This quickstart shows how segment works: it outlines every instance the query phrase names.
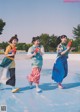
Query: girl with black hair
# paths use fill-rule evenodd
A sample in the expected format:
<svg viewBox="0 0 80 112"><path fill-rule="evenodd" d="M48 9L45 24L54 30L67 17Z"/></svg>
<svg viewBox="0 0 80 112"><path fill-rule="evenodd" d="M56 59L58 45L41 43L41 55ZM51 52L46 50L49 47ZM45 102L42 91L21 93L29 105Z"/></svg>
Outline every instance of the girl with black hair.
<svg viewBox="0 0 80 112"><path fill-rule="evenodd" d="M63 87L61 83L62 83L63 79L67 76L68 70L68 66L67 62L68 54L70 50L70 46L66 46L67 40L67 36L65 35L61 35L63 36L58 37L57 42L58 46L57 47L57 58L54 64L52 72L52 79L58 83L58 87L62 89L63 89Z"/></svg>
<svg viewBox="0 0 80 112"><path fill-rule="evenodd" d="M40 74L43 63L43 59L42 56L44 53L44 48L41 44L40 46L40 42L39 37L33 37L32 41L33 45L29 48L28 53L29 58L33 59L32 60L32 71L30 75L28 76L27 76L30 86L30 88L32 88L32 84L35 83L36 85L36 90L37 92L41 92L41 89L39 88Z"/></svg>
<svg viewBox="0 0 80 112"><path fill-rule="evenodd" d="M12 90L13 93L18 91L19 89L20 88L15 88L15 79L16 81L15 74L15 61L14 60L16 52L16 45L18 41L17 35L13 36L9 41L9 45L6 47L5 54L4 60L3 58L1 65L0 63L0 68L2 68L1 72L2 70L0 77L0 84L12 85L11 86L13 87Z"/></svg>

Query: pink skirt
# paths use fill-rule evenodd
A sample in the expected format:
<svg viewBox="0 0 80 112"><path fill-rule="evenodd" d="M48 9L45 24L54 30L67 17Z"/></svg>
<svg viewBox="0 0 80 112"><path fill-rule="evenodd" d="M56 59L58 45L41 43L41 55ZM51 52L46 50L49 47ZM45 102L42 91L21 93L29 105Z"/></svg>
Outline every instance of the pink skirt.
<svg viewBox="0 0 80 112"><path fill-rule="evenodd" d="M27 77L29 82L31 82L34 83L32 82L39 84L40 77L40 73L41 69L42 68L36 67L32 69L32 73Z"/></svg>

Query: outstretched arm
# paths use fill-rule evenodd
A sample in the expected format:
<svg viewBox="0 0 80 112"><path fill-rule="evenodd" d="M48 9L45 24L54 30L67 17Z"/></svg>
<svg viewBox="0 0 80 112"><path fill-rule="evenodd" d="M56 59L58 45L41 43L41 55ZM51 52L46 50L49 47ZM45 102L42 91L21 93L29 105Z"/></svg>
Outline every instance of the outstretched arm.
<svg viewBox="0 0 80 112"><path fill-rule="evenodd" d="M69 46L67 49L62 52L61 51L61 55L65 55L68 51L69 53L70 48Z"/></svg>
<svg viewBox="0 0 80 112"><path fill-rule="evenodd" d="M70 51L70 47L67 47L67 49L63 51L63 49L62 45L58 45L57 49L57 53L61 54L59 55L64 55L68 52Z"/></svg>

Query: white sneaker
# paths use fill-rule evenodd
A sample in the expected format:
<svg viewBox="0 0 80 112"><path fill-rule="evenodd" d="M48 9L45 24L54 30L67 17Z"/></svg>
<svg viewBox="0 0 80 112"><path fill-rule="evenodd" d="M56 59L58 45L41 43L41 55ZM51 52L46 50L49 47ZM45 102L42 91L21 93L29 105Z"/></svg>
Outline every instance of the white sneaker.
<svg viewBox="0 0 80 112"><path fill-rule="evenodd" d="M42 91L39 87L37 88L36 89L37 93L43 92Z"/></svg>

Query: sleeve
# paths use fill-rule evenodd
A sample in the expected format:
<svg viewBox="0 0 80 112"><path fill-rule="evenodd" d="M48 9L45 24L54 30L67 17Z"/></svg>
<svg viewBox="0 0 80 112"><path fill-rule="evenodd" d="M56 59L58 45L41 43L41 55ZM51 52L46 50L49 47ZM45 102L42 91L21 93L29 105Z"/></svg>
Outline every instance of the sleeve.
<svg viewBox="0 0 80 112"><path fill-rule="evenodd" d="M9 54L9 53L11 49L11 47L9 46L7 46L5 51L5 55Z"/></svg>
<svg viewBox="0 0 80 112"><path fill-rule="evenodd" d="M32 53L32 48L29 48L28 51L27 55L31 55Z"/></svg>
<svg viewBox="0 0 80 112"><path fill-rule="evenodd" d="M60 54L63 52L63 48L62 45L58 45L57 49L57 53Z"/></svg>
<svg viewBox="0 0 80 112"><path fill-rule="evenodd" d="M43 55L44 53L44 48L45 47L41 46L41 51Z"/></svg>

